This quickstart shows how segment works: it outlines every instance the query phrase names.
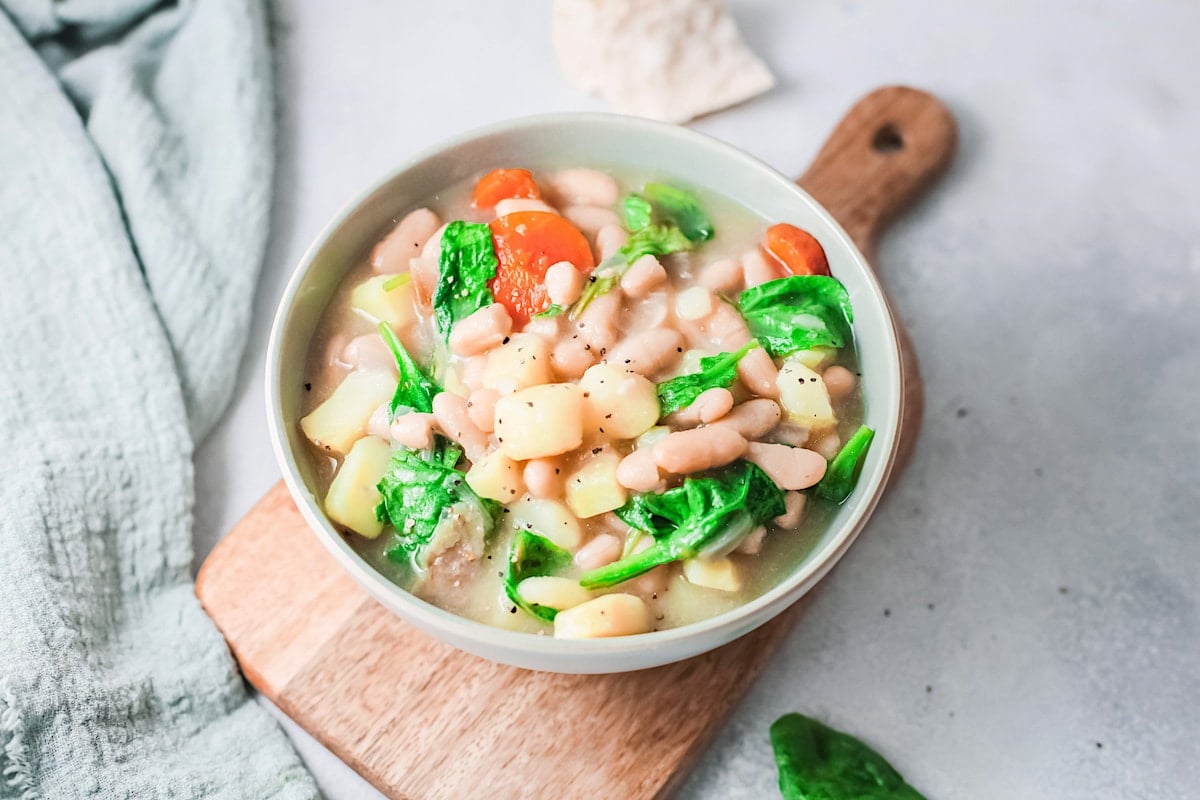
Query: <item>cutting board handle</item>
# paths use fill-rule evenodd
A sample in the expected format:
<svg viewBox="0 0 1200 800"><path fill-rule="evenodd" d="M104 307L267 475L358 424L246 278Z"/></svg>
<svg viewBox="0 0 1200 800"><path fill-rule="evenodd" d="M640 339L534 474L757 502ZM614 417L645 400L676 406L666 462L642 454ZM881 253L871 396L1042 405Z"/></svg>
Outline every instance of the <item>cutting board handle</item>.
<svg viewBox="0 0 1200 800"><path fill-rule="evenodd" d="M905 208L947 168L954 154L957 138L956 124L950 111L931 94L902 85L879 88L859 100L838 124L806 172L797 181L840 222L863 253L871 259L879 235L888 221Z"/></svg>

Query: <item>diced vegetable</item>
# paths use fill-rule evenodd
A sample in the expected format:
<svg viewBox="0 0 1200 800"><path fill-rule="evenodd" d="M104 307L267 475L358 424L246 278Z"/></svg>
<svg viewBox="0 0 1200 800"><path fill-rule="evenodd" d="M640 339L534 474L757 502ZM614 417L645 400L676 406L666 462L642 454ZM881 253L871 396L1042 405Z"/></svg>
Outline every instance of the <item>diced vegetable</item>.
<svg viewBox="0 0 1200 800"><path fill-rule="evenodd" d="M515 604L532 615L545 621L553 621L558 610L528 601L517 591L521 583L531 577L547 576L571 565L571 555L546 538L527 530L518 530L513 538L508 559L508 569L504 582L506 595Z"/></svg>
<svg viewBox="0 0 1200 800"><path fill-rule="evenodd" d="M780 396L779 400L788 420L807 428L812 432L826 430L836 425L837 421L826 385L818 373L789 356L783 362L776 381Z"/></svg>
<svg viewBox="0 0 1200 800"><path fill-rule="evenodd" d="M786 510L783 493L761 469L747 461L740 461L706 476L686 478L682 485L658 494L638 494L616 513L630 526L654 535L656 541L652 547L608 565L585 573L579 582L586 588L609 587L642 574L659 565L702 555L712 557L723 555L733 549L744 536Z"/></svg>
<svg viewBox="0 0 1200 800"><path fill-rule="evenodd" d="M358 285L351 292L349 300L350 306L374 323L385 323L395 329L403 328L411 324L416 318L416 314L411 283L399 285L389 289L388 284L393 283L400 276L380 275L369 278Z"/></svg>
<svg viewBox="0 0 1200 800"><path fill-rule="evenodd" d="M840 348L852 340L851 324L853 317L848 295L843 285L834 278L820 275L806 275L777 279L743 291L740 295L740 310L752 333L772 357L782 357L796 351L821 346Z"/></svg>
<svg viewBox="0 0 1200 800"><path fill-rule="evenodd" d="M392 525L395 531L394 541L385 552L389 559L398 562L411 561L419 570L427 567L430 558L460 540L468 540L471 552L482 553L484 540L494 527L498 507L494 502L481 499L468 485L463 474L455 468L462 452L458 447L438 437L435 446L428 451L396 450L390 464L377 486L383 499L375 511L379 519Z"/></svg>
<svg viewBox="0 0 1200 800"><path fill-rule="evenodd" d="M637 634L651 630L651 617L645 602L635 595L614 593L601 596L582 604L561 612L555 617L554 634L556 638L575 639L601 638Z"/></svg>
<svg viewBox="0 0 1200 800"><path fill-rule="evenodd" d="M479 208L492 208L501 200L513 198L539 199L541 194L531 172L525 169L496 169L480 178L472 191L472 206Z"/></svg>
<svg viewBox="0 0 1200 800"><path fill-rule="evenodd" d="M565 504L556 500L537 499L527 496L509 506L506 521L515 528L525 528L535 531L549 539L558 546L571 551L578 549L582 541L582 528L578 518Z"/></svg>
<svg viewBox="0 0 1200 800"><path fill-rule="evenodd" d="M714 227L702 209L697 198L685 190L659 183L647 183L643 188L643 194L653 207L656 215L678 227L689 240L696 242L708 241L714 234Z"/></svg>
<svg viewBox="0 0 1200 800"><path fill-rule="evenodd" d="M585 429L617 439L637 438L655 425L659 416L658 401L654 384L643 376L628 371L618 364L601 363L588 368L580 379L580 385L585 394Z"/></svg>
<svg viewBox="0 0 1200 800"><path fill-rule="evenodd" d="M449 223L442 235L438 282L433 294L432 303L437 328L443 339L447 341L454 323L469 316L479 309L494 302L489 283L497 275L498 263L490 228L485 224L473 224L459 220Z"/></svg>
<svg viewBox="0 0 1200 800"><path fill-rule="evenodd" d="M798 350L787 357L813 370L819 370L833 361L837 354L837 349L832 347L814 347L807 350Z"/></svg>
<svg viewBox="0 0 1200 800"><path fill-rule="evenodd" d="M921 794L905 782L902 776L880 755L857 738L835 730L815 720L796 713L781 716L771 725L770 736L779 775L779 784L784 800L925 800Z"/></svg>
<svg viewBox="0 0 1200 800"><path fill-rule="evenodd" d="M508 214L493 221L490 226L498 267L490 286L497 302L504 304L509 311L516 329L523 327L533 315L547 310L551 304L544 285L545 275L550 266L561 261L569 262L584 275L591 274L595 262L588 239L570 222L560 215L539 211L525 211Z"/></svg>
<svg viewBox="0 0 1200 800"><path fill-rule="evenodd" d="M660 416L664 416L689 406L704 391L714 388L728 388L737 377L737 364L745 354L759 344L753 340L735 352L727 352L701 358L699 372L682 375L659 384L657 390Z"/></svg>
<svg viewBox="0 0 1200 800"><path fill-rule="evenodd" d="M743 589L744 581L741 568L728 556L712 559L697 558L684 560L682 564L683 575L690 583L724 592L735 593Z"/></svg>
<svg viewBox="0 0 1200 800"><path fill-rule="evenodd" d="M392 420L401 414L413 411L428 413L432 411L432 399L440 391L436 384L421 370L390 327L385 323L380 323L379 330L381 336L395 357L399 379L389 406L389 412Z"/></svg>
<svg viewBox="0 0 1200 800"><path fill-rule="evenodd" d="M625 504L628 492L617 479L617 467L621 459L616 453L606 452L588 460L567 479L565 492L567 505L577 517L584 519L596 516L619 508Z"/></svg>
<svg viewBox="0 0 1200 800"><path fill-rule="evenodd" d="M504 503L510 503L523 494L524 488L521 465L498 451L491 451L472 464L465 477L468 485L481 497Z"/></svg>
<svg viewBox="0 0 1200 800"><path fill-rule="evenodd" d="M768 228L765 237L765 250L783 263L793 275L831 275L825 251L816 238L806 231L788 223L779 223Z"/></svg>
<svg viewBox="0 0 1200 800"><path fill-rule="evenodd" d="M583 393L579 385L558 383L530 387L500 398L496 403L494 431L500 451L511 458L521 461L568 452L581 445L583 429Z"/></svg>
<svg viewBox="0 0 1200 800"><path fill-rule="evenodd" d="M330 519L367 538L375 538L383 531L383 524L376 515L376 508L382 498L376 486L391 463L392 448L389 443L375 436L367 436L358 440L351 448L330 484L324 503L325 510Z"/></svg>
<svg viewBox="0 0 1200 800"><path fill-rule="evenodd" d="M510 336L508 342L488 352L486 367L483 378L483 385L502 394L507 394L530 387L550 383L554 379L549 345L543 337L528 333L517 333Z"/></svg>
<svg viewBox="0 0 1200 800"><path fill-rule="evenodd" d="M301 430L312 443L326 452L340 456L348 452L355 441L366 435L368 422L372 414L380 405L389 401L397 387L396 379L389 374L378 371L355 371L349 373L329 397L300 421Z"/></svg>
<svg viewBox="0 0 1200 800"><path fill-rule="evenodd" d="M874 430L862 424L845 444L830 463L825 475L813 491L818 497L838 503L842 502L852 493L861 472L863 461L874 435Z"/></svg>

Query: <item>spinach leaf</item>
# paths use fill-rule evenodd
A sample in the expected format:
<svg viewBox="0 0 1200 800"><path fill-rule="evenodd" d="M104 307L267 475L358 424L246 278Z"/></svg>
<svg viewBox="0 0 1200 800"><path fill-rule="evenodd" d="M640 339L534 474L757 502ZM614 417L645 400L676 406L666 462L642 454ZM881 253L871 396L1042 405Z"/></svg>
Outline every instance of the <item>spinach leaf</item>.
<svg viewBox="0 0 1200 800"><path fill-rule="evenodd" d="M621 202L621 214L625 227L631 232L639 230L650 224L653 210L651 205L647 200L636 194L632 194L625 197Z"/></svg>
<svg viewBox="0 0 1200 800"><path fill-rule="evenodd" d="M819 346L842 347L852 340L853 315L848 295L843 285L834 278L822 275L803 275L777 279L743 291L739 299L741 312L752 333L773 358L785 356L790 353Z"/></svg>
<svg viewBox="0 0 1200 800"><path fill-rule="evenodd" d="M439 265L439 278L432 300L437 329L447 341L453 324L495 300L487 282L496 276L498 267L490 227L484 223L473 224L459 220L449 223L442 235Z"/></svg>
<svg viewBox="0 0 1200 800"><path fill-rule="evenodd" d="M515 534L512 541L508 562L508 571L504 582L506 595L514 604L539 619L550 622L555 618L558 610L534 603L530 603L520 596L518 586L525 578L549 575L568 566L572 561L571 554L548 539L525 529L520 529Z"/></svg>
<svg viewBox="0 0 1200 800"><path fill-rule="evenodd" d="M397 364L399 379L396 391L389 405L389 416L393 421L399 415L412 411L428 413L432 411L432 399L440 390L438 386L424 374L388 324L380 322L379 333L393 354Z"/></svg>
<svg viewBox="0 0 1200 800"><path fill-rule="evenodd" d="M755 527L785 512L784 494L760 468L747 461L739 461L727 467L704 476L686 478L681 485L659 494L637 494L615 513L626 523L653 536L656 542L645 550L584 574L579 583L586 588L609 587L638 576L659 565L703 555L714 556L727 552Z"/></svg>
<svg viewBox="0 0 1200 800"><path fill-rule="evenodd" d="M651 224L634 232L618 252L624 258L626 265L630 265L643 255L652 255L659 256L690 249L693 244L675 224Z"/></svg>
<svg viewBox="0 0 1200 800"><path fill-rule="evenodd" d="M480 499L467 484L463 473L455 468L462 454L458 446L439 436L431 449L419 451L402 448L395 451L388 469L376 486L383 499L376 509L377 518L394 527L394 540L385 552L389 560L400 563L408 562L425 569L427 551L445 525L461 526L456 532L476 537L480 544L493 528L499 505L493 501Z"/></svg>
<svg viewBox="0 0 1200 800"><path fill-rule="evenodd" d="M679 188L659 183L646 183L642 192L658 216L677 226L688 239L694 242L708 241L714 234L714 227L702 209L697 198L688 192Z"/></svg>
<svg viewBox="0 0 1200 800"><path fill-rule="evenodd" d="M556 304L552 304L543 311L532 315L532 319L541 319L558 317L566 311L566 307Z"/></svg>
<svg viewBox="0 0 1200 800"><path fill-rule="evenodd" d="M742 357L752 349L759 345L753 340L736 352L724 352L714 356L707 356L700 359L700 372L682 375L659 384L657 390L661 416L665 416L688 406L704 391L714 388L728 388L736 377L737 366Z"/></svg>
<svg viewBox="0 0 1200 800"><path fill-rule="evenodd" d="M784 800L925 800L882 756L856 738L833 729L815 720L796 713L781 716L770 728L770 736L779 774L779 785Z"/></svg>
<svg viewBox="0 0 1200 800"><path fill-rule="evenodd" d="M854 489L861 471L863 461L874 435L874 430L865 425L861 425L830 462L825 474L814 490L817 497L839 503L843 502Z"/></svg>

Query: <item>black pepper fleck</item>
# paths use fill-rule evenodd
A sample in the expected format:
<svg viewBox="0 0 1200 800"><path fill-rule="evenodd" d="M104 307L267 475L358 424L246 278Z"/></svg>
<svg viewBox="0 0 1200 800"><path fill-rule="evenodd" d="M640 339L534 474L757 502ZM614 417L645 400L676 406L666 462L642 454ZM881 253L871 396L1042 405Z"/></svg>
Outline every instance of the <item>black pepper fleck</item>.
<svg viewBox="0 0 1200 800"><path fill-rule="evenodd" d="M502 341L502 344L508 344L511 340L510 336L505 336Z"/></svg>
<svg viewBox="0 0 1200 800"><path fill-rule="evenodd" d="M306 391L311 391L312 387L312 383L306 383L305 382L304 387Z"/></svg>
<svg viewBox="0 0 1200 800"><path fill-rule="evenodd" d="M603 448L599 447L597 447L592 449L592 454L595 455L601 452Z"/></svg>

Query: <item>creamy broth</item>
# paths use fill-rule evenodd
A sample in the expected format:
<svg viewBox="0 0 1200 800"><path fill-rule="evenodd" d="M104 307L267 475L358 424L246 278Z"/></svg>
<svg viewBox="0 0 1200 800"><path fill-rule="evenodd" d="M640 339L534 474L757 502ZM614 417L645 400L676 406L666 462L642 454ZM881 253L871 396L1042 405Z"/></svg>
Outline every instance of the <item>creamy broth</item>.
<svg viewBox="0 0 1200 800"><path fill-rule="evenodd" d="M721 316L739 313L731 303L743 287L789 275L787 268L762 247L764 232L772 223L718 194L697 190L680 178L602 166L599 171L615 178L621 199L654 181L685 189L696 197L716 232L690 250L657 257L666 274L654 288L616 287L596 298L575 320L567 313L514 325L501 344L474 355L455 354L440 338L430 312L421 302L420 274L396 280L395 262L381 270L376 249L350 268L313 332L304 377L303 419L326 413L336 391L353 372L396 375L396 365L379 332L379 321L355 306L357 288L384 275L414 297L410 323L394 327L395 334L413 359L446 391L468 400L491 395L479 392L490 365L499 364L495 352L524 335L542 338L551 356L546 383L579 383L580 377L559 350L611 365L609 354L655 384L699 370L699 358L739 349ZM592 590L591 597L614 592L636 596L645 604L649 630L677 627L728 611L764 593L793 571L815 545L837 505L806 490L801 522L789 528L768 522L765 533L756 530L727 556L737 583L717 588L686 576L680 562L667 563L617 585ZM483 549L466 558L456 549L420 568L412 559L394 560L386 554L396 544L391 525L371 539L342 524L346 539L365 560L391 581L455 613L498 627L549 635L556 626L517 607L506 593L505 580L514 531L529 526L520 506L526 484L518 479L512 495L494 498L505 503ZM753 439L818 450L827 460L857 431L863 419L853 342L820 359L807 351L822 392L845 395L828 399L837 421L809 430L785 421ZM621 219L620 204L585 208L565 201L553 168L534 170L543 198L516 204L529 206L544 201L583 231L599 266L611 255L612 224ZM561 480L596 462L619 463L641 446L654 450L650 439L613 437L601 427L584 432L579 445L562 454L537 458L552 464ZM630 537L650 541L648 534L637 534L610 509L591 516L571 515L578 532L565 549L576 554L600 537L612 537L621 547L622 557L632 551ZM442 221L493 222L496 210L471 206L476 177L438 192L423 204ZM315 436L306 428L320 496L326 496L343 463L346 448ZM343 439L374 435L395 450L395 425L380 408ZM718 262L731 263L740 277L725 293L694 289L707 281L704 272ZM687 420L688 407L655 423L657 434L719 426L722 416L707 424ZM438 250L414 240L411 254L427 269L436 269ZM738 408L757 397L741 375L728 387ZM574 561L553 571L555 576L577 581L587 570ZM660 470L656 491L678 485L685 476ZM495 420L496 430L485 434L489 453L506 447L497 441L503 420ZM607 319L617 336L607 347L595 339ZM837 377L854 385L849 389L834 385L833 366L843 368ZM773 365L789 374L795 363L776 357ZM665 349L653 337L673 337L679 342ZM458 433L430 422L436 435ZM396 209L398 225L413 209ZM532 482L527 461L515 461ZM369 479L357 490L369 493ZM628 497L639 492L623 486Z"/></svg>

